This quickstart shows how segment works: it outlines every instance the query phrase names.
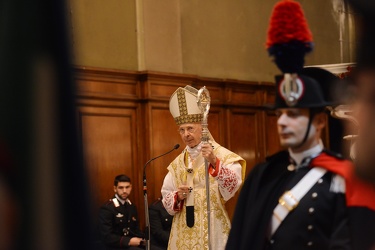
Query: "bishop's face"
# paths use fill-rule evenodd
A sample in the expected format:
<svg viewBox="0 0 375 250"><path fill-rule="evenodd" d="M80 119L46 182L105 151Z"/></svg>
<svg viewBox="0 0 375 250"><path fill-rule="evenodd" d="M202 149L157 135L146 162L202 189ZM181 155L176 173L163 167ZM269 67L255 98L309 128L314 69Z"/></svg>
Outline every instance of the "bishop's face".
<svg viewBox="0 0 375 250"><path fill-rule="evenodd" d="M187 123L179 126L178 131L184 143L191 148L195 147L196 146L201 142L202 132L202 128L201 124L197 123Z"/></svg>

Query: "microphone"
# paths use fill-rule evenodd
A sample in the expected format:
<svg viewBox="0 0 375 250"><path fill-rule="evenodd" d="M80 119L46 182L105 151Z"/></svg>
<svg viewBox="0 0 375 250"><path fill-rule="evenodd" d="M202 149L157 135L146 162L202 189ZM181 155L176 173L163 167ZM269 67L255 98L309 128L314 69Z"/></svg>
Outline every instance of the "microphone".
<svg viewBox="0 0 375 250"><path fill-rule="evenodd" d="M145 213L145 230L146 250L150 250L150 226L148 210L147 191L146 176L146 172L145 170L147 165L154 160L165 155L170 153L175 150L179 148L181 146L178 144L176 144L172 149L167 152L163 154L158 156L151 159L144 165L143 172L143 186Z"/></svg>
<svg viewBox="0 0 375 250"><path fill-rule="evenodd" d="M154 160L165 155L170 153L174 150L178 149L181 146L178 144L176 144L172 149L167 152L163 154L158 156L151 159L147 162L146 163L144 166L143 173L144 182L145 182L145 178L146 174L145 170L147 165Z"/></svg>

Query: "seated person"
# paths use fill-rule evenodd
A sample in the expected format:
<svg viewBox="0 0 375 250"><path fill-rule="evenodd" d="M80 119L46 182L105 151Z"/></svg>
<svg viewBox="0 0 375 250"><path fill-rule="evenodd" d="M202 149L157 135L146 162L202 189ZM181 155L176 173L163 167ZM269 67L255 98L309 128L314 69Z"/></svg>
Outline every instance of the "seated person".
<svg viewBox="0 0 375 250"><path fill-rule="evenodd" d="M149 212L150 228L151 234L150 241L152 245L160 247L160 249L167 249L169 238L173 217L173 216L168 213L164 207L162 202L162 198L158 198L149 208Z"/></svg>
<svg viewBox="0 0 375 250"><path fill-rule="evenodd" d="M132 189L131 181L129 177L125 175L117 175L114 180L114 190L115 194L113 198L111 199L100 208L99 215L99 227L102 240L107 249L127 249L136 250L145 248L144 233L139 228L138 216L136 206L132 204L128 198Z"/></svg>

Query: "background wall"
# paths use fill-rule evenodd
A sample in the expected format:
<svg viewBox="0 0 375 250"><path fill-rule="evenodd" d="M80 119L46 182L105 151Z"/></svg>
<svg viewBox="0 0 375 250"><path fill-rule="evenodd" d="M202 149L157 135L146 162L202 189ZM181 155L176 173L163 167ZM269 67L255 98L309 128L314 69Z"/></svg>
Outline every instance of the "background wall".
<svg viewBox="0 0 375 250"><path fill-rule="evenodd" d="M273 81L273 76L279 72L265 51L266 35L272 8L277 1L273 0L169 0L82 0L70 2L72 33L77 65L129 70L151 70L165 72L183 73L211 77L258 81ZM342 0L300 0L314 38L315 51L306 57L306 65L352 62L353 57L352 15L346 10Z"/></svg>
<svg viewBox="0 0 375 250"><path fill-rule="evenodd" d="M74 53L75 64L80 65L133 70L138 70L137 28L136 2L132 0L108 0L104 1L98 0L81 0L79 1L69 1L70 5L70 11L72 43L75 54Z"/></svg>

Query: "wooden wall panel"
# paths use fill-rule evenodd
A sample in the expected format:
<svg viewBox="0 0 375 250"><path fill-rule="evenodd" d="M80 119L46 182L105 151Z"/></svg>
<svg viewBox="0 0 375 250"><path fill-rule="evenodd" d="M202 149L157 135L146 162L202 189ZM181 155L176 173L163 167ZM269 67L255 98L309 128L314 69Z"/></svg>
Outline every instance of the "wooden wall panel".
<svg viewBox="0 0 375 250"><path fill-rule="evenodd" d="M277 129L277 117L274 112L265 112L265 117L264 128L265 130L263 134L265 135L264 139L265 145L265 157L269 156L283 149L280 144Z"/></svg>
<svg viewBox="0 0 375 250"><path fill-rule="evenodd" d="M150 127L148 128L150 131L150 159L163 154L172 149L176 144L180 144L179 148L169 154L157 159L148 166L147 173L149 185L149 197L150 202L161 196L161 189L164 178L167 173L168 164L185 148L177 131L177 126L174 121L174 120L169 111L169 107L157 105L150 105L150 110L151 114L150 119Z"/></svg>
<svg viewBox="0 0 375 250"><path fill-rule="evenodd" d="M170 100L169 99L169 98L175 91L178 87L181 87L181 84L173 84L161 83L155 82L157 83L150 83L150 90L149 97L152 98L162 98Z"/></svg>
<svg viewBox="0 0 375 250"><path fill-rule="evenodd" d="M243 86L239 87L235 87L228 89L227 94L227 102L236 105L254 106L259 105L260 101L260 97L255 87Z"/></svg>
<svg viewBox="0 0 375 250"><path fill-rule="evenodd" d="M211 134L215 141L216 141L220 144L226 142L225 135L225 128L226 124L222 121L225 121L223 109L218 109L214 107L211 107L210 110L208 117L208 128Z"/></svg>
<svg viewBox="0 0 375 250"><path fill-rule="evenodd" d="M259 156L258 151L261 147L259 144L259 137L260 135L258 130L259 116L258 112L254 110L240 109L227 110L228 114L227 123L228 146L226 146L228 149L236 153L246 160L247 165L246 170L246 176L252 167L257 163ZM231 219L235 208L239 193L237 193L236 196L231 199L226 203L226 208Z"/></svg>
<svg viewBox="0 0 375 250"><path fill-rule="evenodd" d="M229 144L230 150L234 151L246 160L247 164L247 174L253 165L254 166L259 160L259 152L262 148L259 143L261 134L259 132L259 113L255 110L245 109L235 110L228 110L228 120L229 134L228 132Z"/></svg>
<svg viewBox="0 0 375 250"><path fill-rule="evenodd" d="M135 156L137 155L137 143L135 123L136 117L136 111L133 109L121 109L90 107L79 107L79 115L83 147L90 184L91 195L97 208L114 195L113 182L115 176L119 174L127 174L135 183L138 178L135 166L139 163ZM139 195L136 190L131 195L131 197Z"/></svg>
<svg viewBox="0 0 375 250"><path fill-rule="evenodd" d="M117 97L126 96L135 98L137 95L137 85L135 84L131 84L124 82L113 81L109 81L104 84L101 81L100 83L93 81L87 80L85 81L81 81L80 88L80 92L82 93L86 93L95 94L98 96L110 97L119 96Z"/></svg>
<svg viewBox="0 0 375 250"><path fill-rule="evenodd" d="M145 98L149 100L157 100L161 99L167 101L173 93L178 87L183 87L187 85L192 85L195 80L194 76L188 75L168 73L152 72L147 71L141 73L140 78L139 78L143 85L143 90L142 92Z"/></svg>
<svg viewBox="0 0 375 250"><path fill-rule="evenodd" d="M135 72L126 72L117 70L113 70L92 68L84 68L77 68L75 73L75 77L77 82L77 93L80 98L96 98L113 100L118 99L124 99L135 100L140 98L140 91L138 79L139 78L139 74Z"/></svg>

